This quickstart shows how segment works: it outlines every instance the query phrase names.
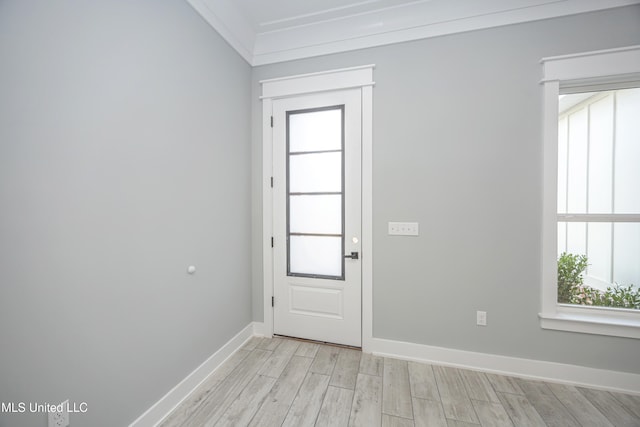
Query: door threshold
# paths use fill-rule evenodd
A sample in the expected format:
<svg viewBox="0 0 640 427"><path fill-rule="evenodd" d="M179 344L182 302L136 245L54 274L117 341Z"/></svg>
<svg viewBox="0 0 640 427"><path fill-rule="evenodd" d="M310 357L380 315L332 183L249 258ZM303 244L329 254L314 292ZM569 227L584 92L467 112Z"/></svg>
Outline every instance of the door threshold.
<svg viewBox="0 0 640 427"><path fill-rule="evenodd" d="M323 341L314 340L302 338L283 335L275 334L272 336L276 337L294 340L298 341L303 342L326 345L341 348L351 349L355 350L362 351L361 347L352 346L348 345L329 342Z"/></svg>

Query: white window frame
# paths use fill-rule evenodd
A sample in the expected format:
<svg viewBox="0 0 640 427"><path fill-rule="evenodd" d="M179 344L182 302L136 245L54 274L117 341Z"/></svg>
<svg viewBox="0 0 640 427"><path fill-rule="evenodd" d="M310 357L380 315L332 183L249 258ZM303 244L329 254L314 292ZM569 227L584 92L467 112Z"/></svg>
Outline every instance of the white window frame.
<svg viewBox="0 0 640 427"><path fill-rule="evenodd" d="M640 312L636 310L602 308L563 304L557 304L557 231L558 215L557 211L558 135L558 98L562 89L573 88L586 88L595 91L615 85L640 81L640 45L623 48L552 57L542 59L544 74L543 83L543 210L542 224L543 228L542 243L542 309L539 315L541 328L548 329L633 338L640 339Z"/></svg>

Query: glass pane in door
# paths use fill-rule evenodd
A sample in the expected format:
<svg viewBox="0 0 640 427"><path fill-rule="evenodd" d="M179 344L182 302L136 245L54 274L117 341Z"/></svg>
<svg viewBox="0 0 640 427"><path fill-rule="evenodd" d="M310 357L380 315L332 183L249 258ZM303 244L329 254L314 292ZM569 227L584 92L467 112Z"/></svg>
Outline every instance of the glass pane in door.
<svg viewBox="0 0 640 427"><path fill-rule="evenodd" d="M289 197L290 205L290 222L289 227L291 233L319 233L337 235L342 234L342 197L339 193L329 195L293 195Z"/></svg>
<svg viewBox="0 0 640 427"><path fill-rule="evenodd" d="M324 151L333 149L338 150L342 150L342 110L335 108L334 109L314 111L298 114L291 114L289 123L290 143L290 152L301 152Z"/></svg>
<svg viewBox="0 0 640 427"><path fill-rule="evenodd" d="M340 237L320 236L294 235L290 237L290 271L298 276L303 275L307 276L338 277L342 275L342 242Z"/></svg>
<svg viewBox="0 0 640 427"><path fill-rule="evenodd" d="M302 192L306 193L325 192L342 193L342 152L317 152L309 154L289 154L289 192L298 193Z"/></svg>
<svg viewBox="0 0 640 427"><path fill-rule="evenodd" d="M287 144L287 275L298 276L338 279L344 279L344 145L344 105L325 108L293 111L287 112L286 132Z"/></svg>

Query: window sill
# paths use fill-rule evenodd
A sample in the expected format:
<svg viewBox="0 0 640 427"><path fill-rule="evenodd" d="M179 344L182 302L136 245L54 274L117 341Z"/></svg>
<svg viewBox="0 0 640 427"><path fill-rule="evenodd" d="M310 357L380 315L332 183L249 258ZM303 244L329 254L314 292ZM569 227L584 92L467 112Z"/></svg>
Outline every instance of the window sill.
<svg viewBox="0 0 640 427"><path fill-rule="evenodd" d="M633 316L617 316L613 313L606 315L601 312L595 313L580 313L579 310L567 310L567 312L561 311L554 313L539 313L540 324L543 329L548 329L602 335L621 337L640 339L640 314Z"/></svg>

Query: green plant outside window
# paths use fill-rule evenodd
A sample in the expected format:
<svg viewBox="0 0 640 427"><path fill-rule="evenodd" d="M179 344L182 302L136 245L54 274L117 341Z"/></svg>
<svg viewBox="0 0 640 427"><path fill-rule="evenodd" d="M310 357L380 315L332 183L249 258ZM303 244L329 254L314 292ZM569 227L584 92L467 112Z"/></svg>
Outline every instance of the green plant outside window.
<svg viewBox="0 0 640 427"><path fill-rule="evenodd" d="M614 284L614 286L610 286L604 291L585 285L583 275L588 265L588 260L586 255L571 254L563 251L558 260L558 303L633 309L640 309L640 289L636 289L633 285L624 285Z"/></svg>

